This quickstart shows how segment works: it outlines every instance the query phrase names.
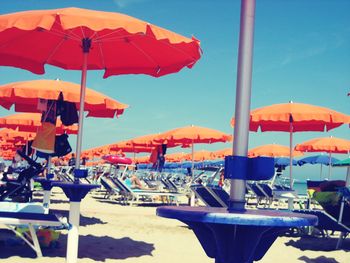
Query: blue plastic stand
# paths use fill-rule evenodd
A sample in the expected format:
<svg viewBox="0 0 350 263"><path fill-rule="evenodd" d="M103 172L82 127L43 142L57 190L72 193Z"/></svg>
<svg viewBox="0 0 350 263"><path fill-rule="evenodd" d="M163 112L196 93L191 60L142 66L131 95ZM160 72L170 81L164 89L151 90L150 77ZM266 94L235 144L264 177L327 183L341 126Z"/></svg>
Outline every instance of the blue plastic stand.
<svg viewBox="0 0 350 263"><path fill-rule="evenodd" d="M79 202L83 199L84 199L87 193L91 190L95 188L99 188L101 186L92 184L68 183L64 183L60 182L61 183L55 182L57 183L53 183L53 186L56 186L61 188L69 200L73 202Z"/></svg>
<svg viewBox="0 0 350 263"><path fill-rule="evenodd" d="M248 210L237 212L230 212L223 208L201 207L177 207L165 206L157 208L157 215L163 217L177 219L188 225L193 231L199 240L208 257L215 258L215 263L249 263L262 258L281 232L291 227L310 226L317 224L317 217L309 215L273 210Z"/></svg>
<svg viewBox="0 0 350 263"><path fill-rule="evenodd" d="M34 178L34 181L40 183L42 188L46 191L50 191L54 185L52 184L57 183L61 181L55 180L50 180L45 178L41 178L37 177L39 178Z"/></svg>

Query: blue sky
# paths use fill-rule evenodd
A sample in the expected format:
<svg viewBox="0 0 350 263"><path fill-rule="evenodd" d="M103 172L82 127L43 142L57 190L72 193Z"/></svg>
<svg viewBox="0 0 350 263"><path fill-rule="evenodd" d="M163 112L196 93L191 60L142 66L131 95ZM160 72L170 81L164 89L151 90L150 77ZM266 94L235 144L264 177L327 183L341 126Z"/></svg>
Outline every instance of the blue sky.
<svg viewBox="0 0 350 263"><path fill-rule="evenodd" d="M37 9L52 9L72 6L91 9L124 13L189 37L193 35L201 41L203 56L191 70L186 68L178 73L158 78L138 75L113 76L106 79L102 79L103 71L88 72L87 86L104 93L130 106L119 119L100 119L86 118L84 125L83 149L89 148L192 124L217 129L227 133L233 133L229 123L234 113L240 9L240 1L224 0L219 1L205 0L167 0L96 0L82 1L11 0L1 2L0 14ZM251 108L291 101L324 106L350 115L350 97L346 96L350 89L350 1L300 0L257 0L256 13ZM0 66L0 84L31 79L59 79L80 83L80 71L67 71L47 65L45 75L37 75L18 69ZM289 144L289 134L281 132L250 133L250 148L269 143ZM294 142L299 143L316 137L333 136L350 139L350 129L344 126L326 133L306 132L294 134ZM199 145L195 148L213 150L230 147L229 143L228 144ZM300 172L298 167L295 171L305 178L305 173L318 173L319 168L305 168ZM1 117L13 113L0 108ZM71 145L75 148L75 136L70 136Z"/></svg>

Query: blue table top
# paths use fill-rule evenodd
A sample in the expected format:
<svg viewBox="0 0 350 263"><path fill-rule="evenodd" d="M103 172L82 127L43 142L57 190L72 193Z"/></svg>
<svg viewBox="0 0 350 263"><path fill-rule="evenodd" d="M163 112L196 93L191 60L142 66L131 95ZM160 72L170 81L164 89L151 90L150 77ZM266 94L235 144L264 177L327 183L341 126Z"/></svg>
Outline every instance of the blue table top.
<svg viewBox="0 0 350 263"><path fill-rule="evenodd" d="M234 212L230 212L225 208L203 207L190 207L188 206L184 207L165 206L157 208L157 215L163 217L177 219L183 221L223 224L238 225L267 226L294 227L307 226L316 225L318 220L317 216L275 210L263 210L255 209Z"/></svg>
<svg viewBox="0 0 350 263"><path fill-rule="evenodd" d="M51 185L59 187L63 189L65 188L66 189L86 189L86 190L100 187L99 185L93 184L88 184L76 183L62 182L58 182L56 181Z"/></svg>

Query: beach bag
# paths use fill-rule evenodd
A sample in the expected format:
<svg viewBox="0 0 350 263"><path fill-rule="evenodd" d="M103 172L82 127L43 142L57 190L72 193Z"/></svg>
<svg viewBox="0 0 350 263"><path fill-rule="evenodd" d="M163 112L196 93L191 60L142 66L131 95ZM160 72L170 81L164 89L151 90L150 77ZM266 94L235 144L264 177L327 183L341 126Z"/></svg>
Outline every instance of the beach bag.
<svg viewBox="0 0 350 263"><path fill-rule="evenodd" d="M62 93L61 93L57 102L57 116L61 116L61 121L63 125L68 126L78 123L79 119L77 111L76 104L73 102L64 101Z"/></svg>
<svg viewBox="0 0 350 263"><path fill-rule="evenodd" d="M55 143L56 125L53 124L49 122L43 122L41 126L38 129L35 139L34 139L32 144L32 148L38 151L45 153L50 154L54 153L55 149Z"/></svg>
<svg viewBox="0 0 350 263"><path fill-rule="evenodd" d="M63 134L61 135L57 135L55 141L55 151L54 156L61 157L66 155L72 151L72 149L69 143L68 139L68 135L67 134Z"/></svg>

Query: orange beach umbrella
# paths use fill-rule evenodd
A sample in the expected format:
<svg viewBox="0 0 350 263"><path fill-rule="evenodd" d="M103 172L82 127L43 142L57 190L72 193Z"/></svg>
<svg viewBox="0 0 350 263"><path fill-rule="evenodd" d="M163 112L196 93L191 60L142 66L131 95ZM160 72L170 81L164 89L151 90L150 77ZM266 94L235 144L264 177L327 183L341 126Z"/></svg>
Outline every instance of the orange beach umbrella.
<svg viewBox="0 0 350 263"><path fill-rule="evenodd" d="M38 99L58 100L61 93L64 101L76 103L78 109L79 108L80 98L80 85L70 82L58 80L32 80L28 81L24 81L11 83L3 85L0 85L0 105L9 110L13 104L16 112L39 112L37 105L38 105ZM88 112L87 116L96 117L108 117L113 118L114 116L122 114L124 110L129 106L119 102L101 93L87 88L86 88L84 110Z"/></svg>
<svg viewBox="0 0 350 263"><path fill-rule="evenodd" d="M15 114L3 117L0 117L0 128L4 127L17 130L19 131L30 132L36 132L37 130L41 125L41 114L39 113L18 113L20 114ZM76 134L78 130L78 125L64 126L58 117L56 124L56 133L59 134L65 133L72 134Z"/></svg>
<svg viewBox="0 0 350 263"><path fill-rule="evenodd" d="M157 77L179 71L184 67L191 68L201 56L199 40L187 38L151 24L123 14L74 8L65 8L61 9L29 11L0 15L0 65L22 68L37 74L43 74L45 63L65 69L81 70L81 74L79 129L77 138L76 157L80 159L82 144L83 117L86 86L87 70L104 70L104 77L123 74L145 74ZM69 231L67 246L67 263L77 262L78 248L78 231ZM74 215L74 222L70 222L73 230L79 225L79 215L75 216L75 210ZM76 168L79 169L80 164L76 161Z"/></svg>
<svg viewBox="0 0 350 263"><path fill-rule="evenodd" d="M216 158L221 159L226 157L224 156L228 156L233 155L233 149L231 148L224 148L226 149L218 150L213 152L216 157Z"/></svg>
<svg viewBox="0 0 350 263"><path fill-rule="evenodd" d="M253 148L248 151L248 157L256 157L260 156L273 157L288 157L290 154L290 148L287 146L280 145L276 144L267 144L269 145L264 145ZM302 152L293 150L293 156L302 156L303 154Z"/></svg>
<svg viewBox="0 0 350 263"><path fill-rule="evenodd" d="M350 152L350 140L343 139L330 136L331 137L317 138L295 145L295 149L299 151L310 152L317 152L338 153L343 153L345 154Z"/></svg>
<svg viewBox="0 0 350 263"><path fill-rule="evenodd" d="M350 123L350 116L324 107L317 106L306 104L289 102L284 104L276 104L256 109L250 112L250 117L249 126L250 131L258 131L259 127L262 132L267 131L282 131L290 133L290 185L292 189L292 171L293 151L292 153L293 145L293 132L312 131L322 131L326 130L328 131L344 124ZM234 125L235 121L233 118L230 124Z"/></svg>
<svg viewBox="0 0 350 263"><path fill-rule="evenodd" d="M177 145L181 144L185 146L191 145L192 149L192 171L194 167L194 144L199 143L208 143L225 142L232 141L232 136L224 133L220 131L209 128L191 125L192 126L187 126L167 131L158 135L155 141L169 145Z"/></svg>
<svg viewBox="0 0 350 263"><path fill-rule="evenodd" d="M146 74L157 77L178 71L185 67L191 68L200 57L201 53L198 40L187 38L147 22L119 13L105 12L71 7L62 9L29 11L0 15L0 64L25 69L37 74L44 74L44 64L56 66L66 69L82 70L84 53L88 55L88 59L85 64L86 68L93 70L101 69L105 70L104 77L108 77L112 75L131 74Z"/></svg>
<svg viewBox="0 0 350 263"><path fill-rule="evenodd" d="M191 161L193 159L193 161L197 162L201 162L207 160L214 160L216 158L213 152L205 150L201 150L199 151L195 151L192 158L192 153L185 155L185 159L189 161Z"/></svg>
<svg viewBox="0 0 350 263"><path fill-rule="evenodd" d="M327 152L329 155L329 171L328 176L330 179L331 173L331 167L332 153L350 153L350 140L343 139L330 136L331 137L316 138L296 145L294 149L305 152Z"/></svg>

